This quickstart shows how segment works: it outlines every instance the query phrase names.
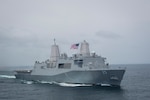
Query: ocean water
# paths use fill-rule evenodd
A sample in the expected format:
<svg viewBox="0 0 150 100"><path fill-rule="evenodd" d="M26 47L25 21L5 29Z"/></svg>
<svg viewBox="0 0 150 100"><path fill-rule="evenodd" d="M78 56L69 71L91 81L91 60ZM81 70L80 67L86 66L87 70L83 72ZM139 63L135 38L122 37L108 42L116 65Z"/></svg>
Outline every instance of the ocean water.
<svg viewBox="0 0 150 100"><path fill-rule="evenodd" d="M82 86L70 84L69 85L65 83L57 84L45 82L38 83L34 83L31 81L22 81L17 79L13 76L13 72L9 71L0 71L0 100L150 100L150 64L133 64L131 65L112 65L115 66L120 66L125 67L127 68L120 88L109 87L93 86Z"/></svg>

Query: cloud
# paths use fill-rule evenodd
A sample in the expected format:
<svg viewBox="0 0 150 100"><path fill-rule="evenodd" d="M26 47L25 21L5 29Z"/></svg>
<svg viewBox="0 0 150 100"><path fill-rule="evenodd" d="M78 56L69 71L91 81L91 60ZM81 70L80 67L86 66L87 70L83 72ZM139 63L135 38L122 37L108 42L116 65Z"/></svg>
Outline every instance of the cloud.
<svg viewBox="0 0 150 100"><path fill-rule="evenodd" d="M6 28L0 27L0 46L3 47L12 47L10 46L15 47L32 47L30 46L35 47L44 47L48 45L49 44L44 43L48 40L48 38L47 34L46 36L41 36L40 34L32 32L33 31L25 29L17 28Z"/></svg>
<svg viewBox="0 0 150 100"><path fill-rule="evenodd" d="M109 31L101 31L103 30L96 32L95 35L101 38L110 39L117 39L121 37L120 35Z"/></svg>
<svg viewBox="0 0 150 100"><path fill-rule="evenodd" d="M23 45L27 45L32 39L30 36L29 32L25 32L25 31L19 29L9 28L5 29L7 28L3 29L5 28L0 28L0 44L3 45L7 46L10 45L8 46L13 45L13 46L20 45L18 46Z"/></svg>

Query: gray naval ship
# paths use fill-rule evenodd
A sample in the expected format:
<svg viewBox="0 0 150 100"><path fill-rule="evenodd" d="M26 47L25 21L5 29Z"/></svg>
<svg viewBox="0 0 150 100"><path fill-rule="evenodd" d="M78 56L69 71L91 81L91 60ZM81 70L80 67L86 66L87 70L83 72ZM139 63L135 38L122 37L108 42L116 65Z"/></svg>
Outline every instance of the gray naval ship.
<svg viewBox="0 0 150 100"><path fill-rule="evenodd" d="M15 77L18 79L33 81L37 81L35 82L41 81L56 82L60 83L83 84L100 85L119 86L120 86L123 76L125 72L125 68L117 67L119 68L111 68L108 63L105 62L106 58L99 56L94 52L90 53L89 46L89 44L85 41L82 42L80 48L80 53L75 54L74 53L72 57L68 57L66 53L60 54L59 50L59 46L54 41L54 45L52 45L50 59L43 62L36 61L33 69L31 70L22 70L16 71Z"/></svg>

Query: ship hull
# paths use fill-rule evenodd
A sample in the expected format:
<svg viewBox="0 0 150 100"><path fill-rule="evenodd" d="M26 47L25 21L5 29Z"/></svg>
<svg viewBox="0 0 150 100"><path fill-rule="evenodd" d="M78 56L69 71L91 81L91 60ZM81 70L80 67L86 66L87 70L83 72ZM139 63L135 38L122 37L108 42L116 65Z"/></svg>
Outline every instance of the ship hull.
<svg viewBox="0 0 150 100"><path fill-rule="evenodd" d="M18 71L16 75L15 75L17 79L27 80L32 81L41 81L56 82L60 82L60 83L64 82L68 83L83 84L88 84L97 85L108 84L112 86L120 86L121 81L123 77L125 70L121 69L119 70L99 70L83 71L72 71L63 73L56 75L31 75L31 73L29 72L25 73L19 72Z"/></svg>

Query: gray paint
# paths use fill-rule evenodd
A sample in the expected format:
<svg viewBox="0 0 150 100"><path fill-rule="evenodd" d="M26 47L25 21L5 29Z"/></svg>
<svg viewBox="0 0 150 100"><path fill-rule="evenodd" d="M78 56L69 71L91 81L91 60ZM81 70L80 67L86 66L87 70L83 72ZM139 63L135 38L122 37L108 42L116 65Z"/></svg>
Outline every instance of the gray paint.
<svg viewBox="0 0 150 100"><path fill-rule="evenodd" d="M41 63L37 61L35 62L34 69L31 71L17 71L16 78L27 80L39 81L62 82L72 83L95 84L95 85L100 84L107 84L119 86L123 77L125 70L125 68L122 68L112 69L105 61L106 58L99 56L98 55L94 53L87 55L85 55L86 52L81 52L79 53L81 54L77 54L72 57L64 57L63 55L58 58L57 57L57 61L52 61L46 60L46 61ZM87 45L82 44L81 43L81 47L84 45L85 47L80 49L88 49L89 46ZM87 50L83 50L88 52L90 52ZM58 49L60 48L56 48ZM55 50L57 51L59 50ZM83 54L81 53L85 53ZM61 68L60 66L61 64ZM68 67L69 66L71 67Z"/></svg>

